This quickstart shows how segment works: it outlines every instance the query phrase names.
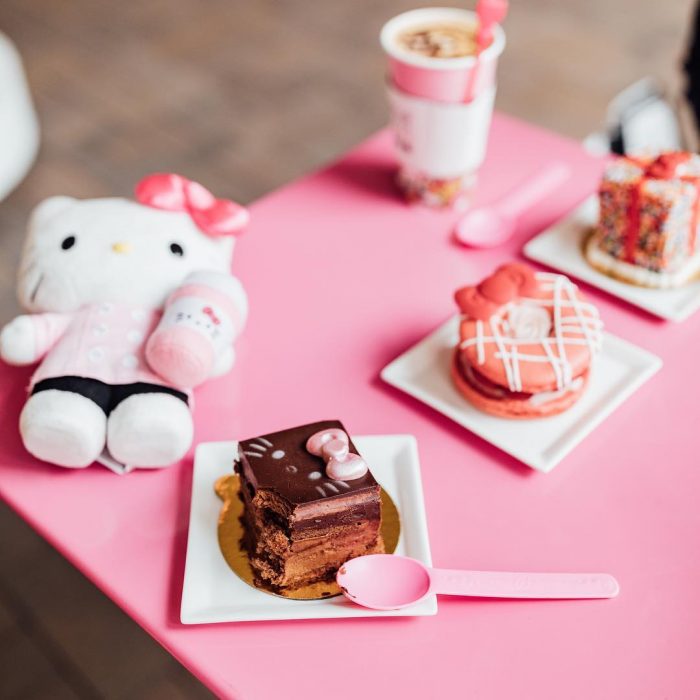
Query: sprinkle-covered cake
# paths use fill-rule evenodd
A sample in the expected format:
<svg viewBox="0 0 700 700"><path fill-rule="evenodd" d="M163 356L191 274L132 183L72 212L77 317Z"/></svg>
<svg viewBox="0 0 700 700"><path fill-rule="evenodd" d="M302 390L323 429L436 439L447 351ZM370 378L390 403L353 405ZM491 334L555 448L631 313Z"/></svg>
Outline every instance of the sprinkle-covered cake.
<svg viewBox="0 0 700 700"><path fill-rule="evenodd" d="M596 229L586 243L585 254L589 263L606 274L637 285L660 288L676 287L686 283L700 273L700 252L696 243L700 209L700 156L689 153L664 153L654 159L620 158L610 164L605 171L599 189L600 218Z"/></svg>
<svg viewBox="0 0 700 700"><path fill-rule="evenodd" d="M380 530L381 520L380 488L340 421L332 420L309 424L240 441L235 469L241 476L241 497L244 503L244 542L257 582L268 588L282 592L319 582L333 580L338 569L348 559L366 554L385 552Z"/></svg>

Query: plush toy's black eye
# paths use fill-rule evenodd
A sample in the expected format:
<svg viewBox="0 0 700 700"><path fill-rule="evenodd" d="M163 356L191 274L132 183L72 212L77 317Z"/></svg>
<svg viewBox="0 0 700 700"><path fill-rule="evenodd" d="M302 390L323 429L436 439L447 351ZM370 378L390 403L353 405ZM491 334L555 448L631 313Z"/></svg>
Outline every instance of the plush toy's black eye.
<svg viewBox="0 0 700 700"><path fill-rule="evenodd" d="M183 256L184 254L184 250L182 246L180 244L176 243L171 243L170 245L170 249L171 253L177 256Z"/></svg>
<svg viewBox="0 0 700 700"><path fill-rule="evenodd" d="M71 248L75 245L76 241L76 239L74 235L70 235L63 240L61 244L61 248L64 250L67 250Z"/></svg>

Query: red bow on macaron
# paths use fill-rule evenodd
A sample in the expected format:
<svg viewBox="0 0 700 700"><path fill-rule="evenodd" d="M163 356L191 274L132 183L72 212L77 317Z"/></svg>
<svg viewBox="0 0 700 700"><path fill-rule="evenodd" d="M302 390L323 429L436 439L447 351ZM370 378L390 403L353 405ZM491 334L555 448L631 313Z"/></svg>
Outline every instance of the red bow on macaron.
<svg viewBox="0 0 700 700"><path fill-rule="evenodd" d="M200 184L177 174L165 173L157 173L145 177L135 187L135 196L139 203L162 210L187 213L199 229L210 237L239 234L249 221L249 214L246 208L230 200L218 199Z"/></svg>
<svg viewBox="0 0 700 700"><path fill-rule="evenodd" d="M496 314L503 305L519 297L536 297L538 293L538 286L533 268L521 263L509 263L498 268L493 274L482 281L479 285L460 288L455 294L455 300L462 313L474 319L486 321Z"/></svg>

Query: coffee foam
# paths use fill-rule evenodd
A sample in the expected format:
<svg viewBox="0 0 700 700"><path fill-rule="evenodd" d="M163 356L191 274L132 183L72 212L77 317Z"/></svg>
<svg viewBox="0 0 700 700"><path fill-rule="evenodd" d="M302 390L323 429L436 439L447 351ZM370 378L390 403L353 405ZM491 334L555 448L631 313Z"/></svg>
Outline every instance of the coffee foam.
<svg viewBox="0 0 700 700"><path fill-rule="evenodd" d="M475 25L462 22L442 22L425 23L407 28L397 33L394 39L395 44L402 50L430 58L459 58L476 55L477 51L476 30Z"/></svg>

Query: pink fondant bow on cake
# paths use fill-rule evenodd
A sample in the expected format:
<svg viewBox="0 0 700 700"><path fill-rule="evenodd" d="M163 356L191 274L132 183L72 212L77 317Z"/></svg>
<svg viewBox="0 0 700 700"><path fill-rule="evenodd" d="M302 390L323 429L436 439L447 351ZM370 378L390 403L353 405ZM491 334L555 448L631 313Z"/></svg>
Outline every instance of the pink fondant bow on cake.
<svg viewBox="0 0 700 700"><path fill-rule="evenodd" d="M206 234L213 237L238 234L249 222L249 214L246 208L230 200L218 199L203 186L180 175L167 173L157 173L145 177L135 187L135 196L139 203L162 210L187 212L197 227Z"/></svg>

